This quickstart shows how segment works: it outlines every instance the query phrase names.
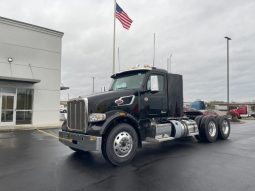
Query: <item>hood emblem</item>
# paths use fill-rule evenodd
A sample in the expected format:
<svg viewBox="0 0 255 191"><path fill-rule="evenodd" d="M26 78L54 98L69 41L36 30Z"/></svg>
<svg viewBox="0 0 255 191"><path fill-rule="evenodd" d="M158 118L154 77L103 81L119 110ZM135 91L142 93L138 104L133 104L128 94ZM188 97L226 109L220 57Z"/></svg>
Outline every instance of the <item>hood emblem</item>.
<svg viewBox="0 0 255 191"><path fill-rule="evenodd" d="M115 104L119 105L118 106L123 104L125 102L120 98L116 100L115 99Z"/></svg>

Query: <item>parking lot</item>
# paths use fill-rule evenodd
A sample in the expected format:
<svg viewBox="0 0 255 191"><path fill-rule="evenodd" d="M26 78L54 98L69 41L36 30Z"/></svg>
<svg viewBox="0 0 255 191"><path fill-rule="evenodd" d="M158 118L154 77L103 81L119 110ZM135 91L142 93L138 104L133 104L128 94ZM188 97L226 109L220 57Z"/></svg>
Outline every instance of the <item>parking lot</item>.
<svg viewBox="0 0 255 191"><path fill-rule="evenodd" d="M229 141L218 141L212 144L208 144L196 143L193 139L188 139L158 144L146 144L143 148L139 150L135 158L131 164L124 167L114 167L108 164L103 158L100 153L93 153L80 155L74 152L67 147L58 142L57 135L58 129L38 131L21 131L0 133L0 191L24 190L28 191L41 190L45 191L52 190L71 191L90 190L174 190L183 191L192 190L196 191L215 190L254 190L255 186L255 121L247 121L242 124L232 124L232 130Z"/></svg>

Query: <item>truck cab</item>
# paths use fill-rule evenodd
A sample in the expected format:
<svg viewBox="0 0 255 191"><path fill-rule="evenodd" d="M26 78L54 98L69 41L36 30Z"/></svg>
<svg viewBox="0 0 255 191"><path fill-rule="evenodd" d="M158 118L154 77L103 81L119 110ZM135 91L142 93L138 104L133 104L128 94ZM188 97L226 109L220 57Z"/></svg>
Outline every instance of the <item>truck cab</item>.
<svg viewBox="0 0 255 191"><path fill-rule="evenodd" d="M235 116L240 119L243 117L247 117L252 116L252 113L251 106L247 105L242 105L240 106L235 109L230 110L230 114L232 114L232 116Z"/></svg>
<svg viewBox="0 0 255 191"><path fill-rule="evenodd" d="M212 142L216 141L218 134L222 134L225 139L229 136L230 126L227 118L221 118L222 124L219 119L201 116L197 121L189 119L183 115L183 83L181 75L168 73L166 70L151 67L133 69L118 73L111 76L112 82L109 91L91 96L69 100L67 106L67 119L63 124L62 129L59 133L59 140L72 149L76 151L101 151L105 159L114 165L122 165L131 161L135 154L138 147L142 147L143 141L156 142L161 142L189 136L197 136L197 138ZM224 121L225 124L224 133L218 133ZM201 124L206 127L200 128ZM210 137L209 128L211 133Z"/></svg>

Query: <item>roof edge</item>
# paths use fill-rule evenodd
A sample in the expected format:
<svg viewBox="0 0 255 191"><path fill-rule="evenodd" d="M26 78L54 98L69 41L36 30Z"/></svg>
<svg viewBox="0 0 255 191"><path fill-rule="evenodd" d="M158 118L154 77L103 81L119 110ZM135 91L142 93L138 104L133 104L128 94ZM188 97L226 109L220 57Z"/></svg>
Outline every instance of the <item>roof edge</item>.
<svg viewBox="0 0 255 191"><path fill-rule="evenodd" d="M23 28L39 32L55 36L60 37L62 38L64 34L63 32L58 31L54 30L39 26L27 23L20 21L15 20L3 17L0 16L0 23L1 23L9 25Z"/></svg>
<svg viewBox="0 0 255 191"><path fill-rule="evenodd" d="M32 84L37 83L41 82L41 80L37 79L22 78L10 77L0 76L0 81L4 81L17 82L34 83Z"/></svg>

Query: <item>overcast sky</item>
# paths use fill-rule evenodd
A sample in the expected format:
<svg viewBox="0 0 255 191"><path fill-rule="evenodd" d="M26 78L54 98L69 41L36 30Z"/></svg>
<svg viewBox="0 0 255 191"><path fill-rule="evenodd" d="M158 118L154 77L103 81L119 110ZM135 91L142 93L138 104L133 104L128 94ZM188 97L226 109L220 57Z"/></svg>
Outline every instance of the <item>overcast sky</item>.
<svg viewBox="0 0 255 191"><path fill-rule="evenodd" d="M133 22L130 30L125 30L117 20L116 27L116 47L120 47L120 60L121 70L126 69L130 66L152 64L153 60L153 33L156 32L156 67L166 68L166 60L170 53L172 54L172 72L182 74L184 79L184 101L192 101L196 99L208 100L226 100L226 41L223 36L228 36L233 39L230 43L230 101L248 101L255 100L255 0L249 0L168 0L118 0L119 5L127 12ZM0 15L9 18L65 32L62 44L62 83L71 88L69 91L70 97L92 94L92 76L95 76L95 90L99 92L102 86L108 87L111 81L109 77L112 71L113 12L113 0L0 0ZM62 99L67 99L67 91L62 93Z"/></svg>

